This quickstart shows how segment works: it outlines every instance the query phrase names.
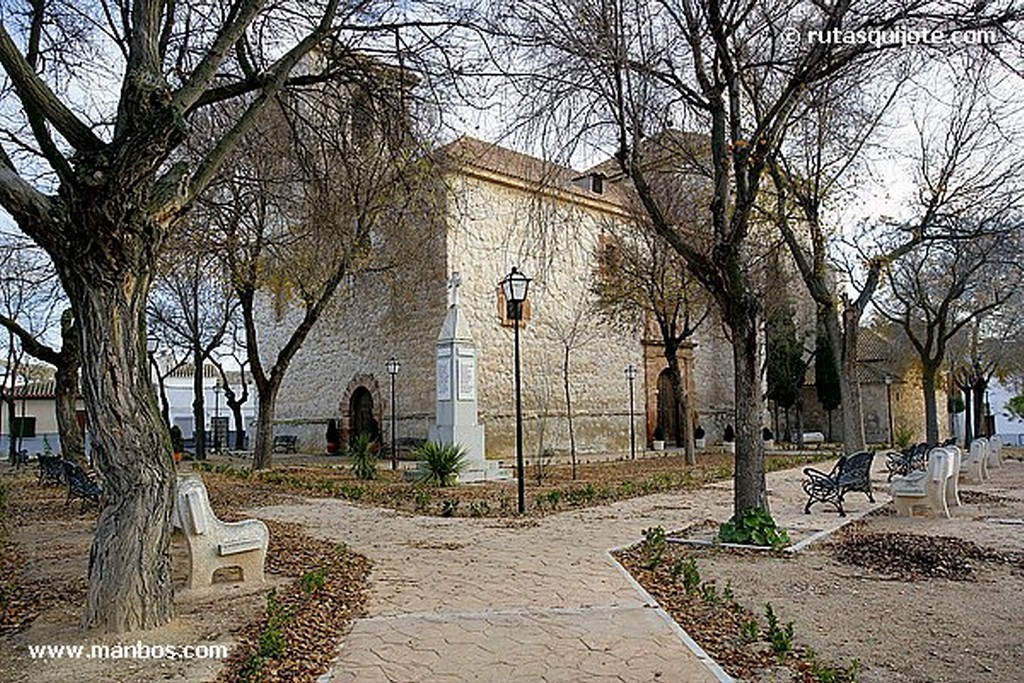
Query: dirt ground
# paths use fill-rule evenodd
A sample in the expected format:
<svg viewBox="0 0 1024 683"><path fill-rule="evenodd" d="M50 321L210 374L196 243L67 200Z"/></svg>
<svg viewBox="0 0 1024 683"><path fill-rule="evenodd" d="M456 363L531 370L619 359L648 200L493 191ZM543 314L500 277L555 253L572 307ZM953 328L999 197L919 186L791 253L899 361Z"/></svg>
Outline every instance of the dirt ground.
<svg viewBox="0 0 1024 683"><path fill-rule="evenodd" d="M771 603L781 622L793 622L796 642L810 647L836 665L860 664L857 680L866 683L918 682L951 683L1024 681L1024 462L1008 462L984 484L963 486L963 506L952 510L953 519L893 516L890 505L831 538L791 557L712 550L683 550L683 556L695 558L702 578L723 586L729 583L738 602L763 617L765 603ZM877 568L886 559L868 554L859 558L866 566L845 563L837 557L837 547L844 534L902 534L963 539L1005 556L1002 561L966 559L970 580L918 577ZM931 569L952 574L958 558L952 552L946 568L931 562Z"/></svg>
<svg viewBox="0 0 1024 683"><path fill-rule="evenodd" d="M856 660L861 664L857 680L867 683L895 682L995 682L1024 680L1024 571L1020 564L976 561L973 580L956 581L940 578L911 580L839 561L830 540L790 557L690 549L703 577L730 586L737 600L758 614L770 602L782 622L793 622L796 640L842 666ZM255 587L220 585L207 589L179 592L175 600L177 615L169 625L138 638L90 637L77 627L95 512L79 513L76 505L65 507L61 496L39 493L33 481L4 477L32 499L14 506L20 518L8 520L19 562L40 584L56 588L38 608L39 614L27 629L0 636L0 680L52 683L88 680L131 681L212 681L221 663L216 659L163 660L30 658L29 645L84 644L125 644L232 645L240 628L263 610L265 591L281 580L268 575L268 584ZM1024 558L1024 462L1010 462L983 485L965 487L965 506L955 509L953 520L879 515L867 518L859 531L956 537ZM179 540L174 549L176 581L184 580L185 549Z"/></svg>

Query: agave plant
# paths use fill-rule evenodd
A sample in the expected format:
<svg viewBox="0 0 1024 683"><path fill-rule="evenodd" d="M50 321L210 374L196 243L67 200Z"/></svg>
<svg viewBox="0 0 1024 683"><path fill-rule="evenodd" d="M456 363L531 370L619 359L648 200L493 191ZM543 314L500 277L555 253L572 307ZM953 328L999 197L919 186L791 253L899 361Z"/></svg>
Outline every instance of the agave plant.
<svg viewBox="0 0 1024 683"><path fill-rule="evenodd" d="M420 482L442 487L454 485L458 475L466 466L467 455L464 448L456 444L449 445L432 442L426 442L416 450L416 455L421 465Z"/></svg>
<svg viewBox="0 0 1024 683"><path fill-rule="evenodd" d="M372 443L371 438L365 434L361 434L355 438L349 451L352 461L352 471L356 478L362 480L371 480L376 478L376 456L371 447Z"/></svg>

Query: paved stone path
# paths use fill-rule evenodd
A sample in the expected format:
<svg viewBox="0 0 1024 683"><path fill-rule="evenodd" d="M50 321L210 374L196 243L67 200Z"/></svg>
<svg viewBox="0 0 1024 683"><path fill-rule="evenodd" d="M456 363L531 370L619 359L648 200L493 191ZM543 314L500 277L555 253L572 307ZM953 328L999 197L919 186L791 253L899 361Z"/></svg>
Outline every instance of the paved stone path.
<svg viewBox="0 0 1024 683"><path fill-rule="evenodd" d="M716 484L694 492L652 495L599 507L547 516L536 520L454 519L414 516L387 510L357 507L337 500L312 500L302 505L261 508L260 516L304 524L314 534L342 542L374 562L368 616L355 622L326 681L446 683L467 681L524 682L716 681L712 671L685 645L683 632L637 588L606 552L639 541L645 528L660 525L669 530L707 519L724 520L732 513L732 484ZM837 525L839 516L824 509L811 516L803 516L799 469L769 475L769 496L777 521L788 527ZM852 515L869 508L865 496L851 493L848 509Z"/></svg>

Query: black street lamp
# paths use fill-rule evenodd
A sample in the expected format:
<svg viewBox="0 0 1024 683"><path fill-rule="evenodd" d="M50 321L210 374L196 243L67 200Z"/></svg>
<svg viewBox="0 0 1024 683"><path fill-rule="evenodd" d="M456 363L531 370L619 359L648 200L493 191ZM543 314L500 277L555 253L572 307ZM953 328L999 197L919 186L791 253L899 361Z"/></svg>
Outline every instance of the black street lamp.
<svg viewBox="0 0 1024 683"><path fill-rule="evenodd" d="M894 381L894 377L888 373L884 376L883 380L886 386L887 408L888 420L889 442L890 449L894 446L894 430L892 409L891 388Z"/></svg>
<svg viewBox="0 0 1024 683"><path fill-rule="evenodd" d="M213 389L215 396L215 413L213 426L214 448L215 451L219 451L221 447L220 441L219 420L219 397L222 389L219 379Z"/></svg>
<svg viewBox="0 0 1024 683"><path fill-rule="evenodd" d="M637 376L637 368L631 363L624 371L629 383L629 405L630 433L630 445L631 459L635 460L636 455L635 436L634 398L634 381Z"/></svg>
<svg viewBox="0 0 1024 683"><path fill-rule="evenodd" d="M507 317L513 321L514 333L514 362L516 417L516 441L518 492L518 514L525 514L525 498L524 475L522 420L519 333L523 310L523 303L526 301L530 279L513 266L510 273L501 283L507 307Z"/></svg>
<svg viewBox="0 0 1024 683"><path fill-rule="evenodd" d="M396 430L396 412L395 389L395 378L400 369L400 363L395 357L391 357L386 364L386 369L390 376L391 412L391 464L392 470L397 470L397 453Z"/></svg>

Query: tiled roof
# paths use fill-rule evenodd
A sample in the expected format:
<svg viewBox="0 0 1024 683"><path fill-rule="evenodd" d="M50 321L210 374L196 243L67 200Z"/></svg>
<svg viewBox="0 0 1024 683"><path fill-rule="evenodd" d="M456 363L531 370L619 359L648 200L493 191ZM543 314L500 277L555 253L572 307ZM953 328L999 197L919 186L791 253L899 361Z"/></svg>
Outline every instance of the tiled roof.
<svg viewBox="0 0 1024 683"><path fill-rule="evenodd" d="M625 197L617 186L605 185L604 192L598 193L574 184L574 180L590 174L590 172L579 172L567 167L468 136L463 136L434 152L441 164L454 164L458 166L469 166L522 181L539 189L554 189L581 197L622 204Z"/></svg>
<svg viewBox="0 0 1024 683"><path fill-rule="evenodd" d="M52 399L56 397L55 385L55 381L32 382L14 387L13 391L9 388L3 388L3 394L8 397L12 396L16 399Z"/></svg>

